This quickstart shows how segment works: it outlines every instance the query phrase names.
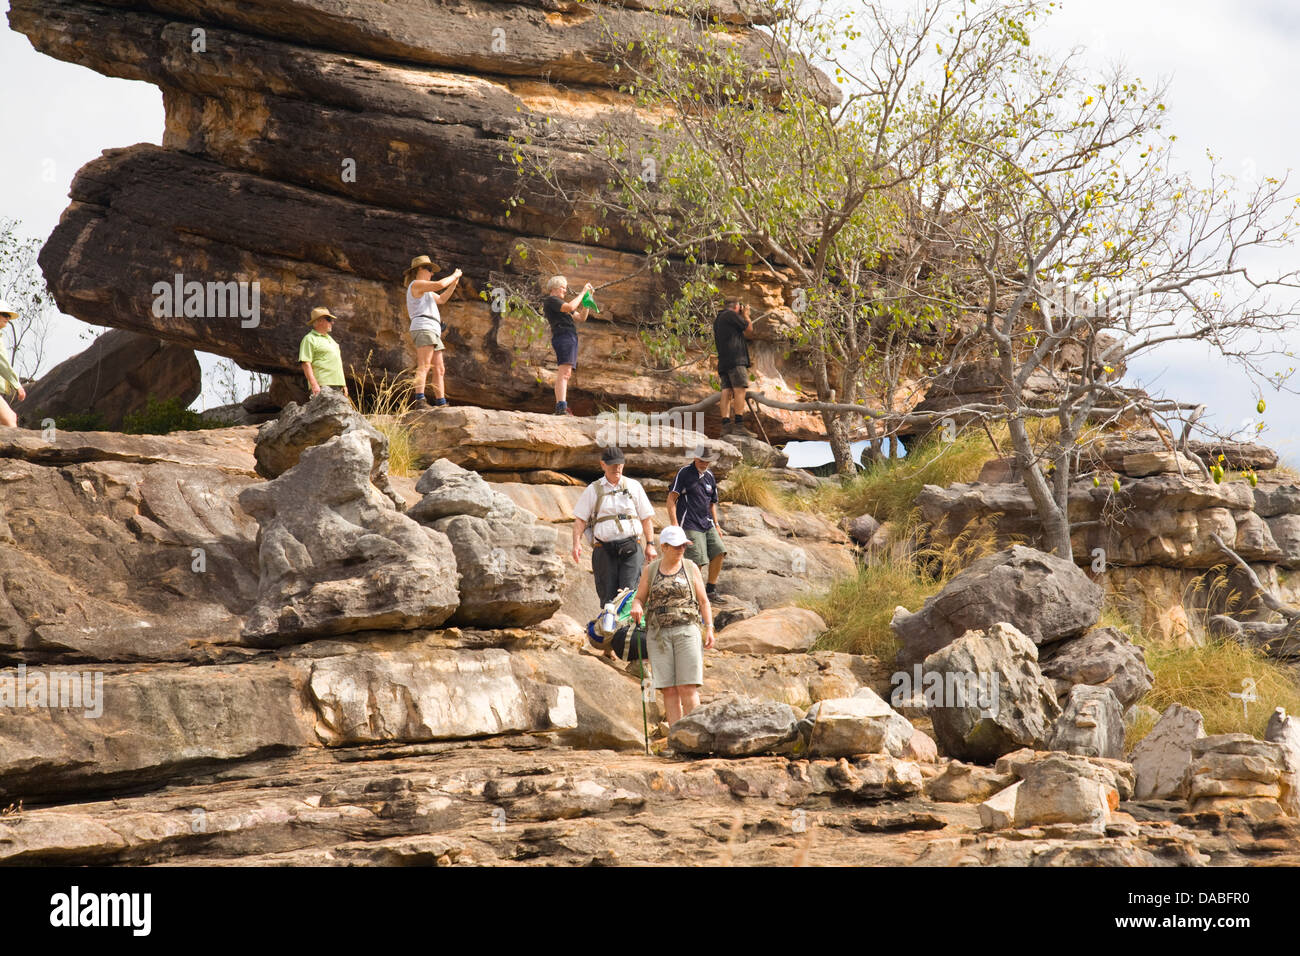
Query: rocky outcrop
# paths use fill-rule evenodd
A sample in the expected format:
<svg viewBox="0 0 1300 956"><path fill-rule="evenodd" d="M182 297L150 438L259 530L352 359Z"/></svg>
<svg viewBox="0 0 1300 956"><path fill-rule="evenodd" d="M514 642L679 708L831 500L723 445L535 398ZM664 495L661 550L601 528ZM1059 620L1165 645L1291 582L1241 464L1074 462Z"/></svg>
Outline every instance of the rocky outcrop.
<svg viewBox="0 0 1300 956"><path fill-rule="evenodd" d="M469 406L411 411L401 421L409 430L418 465L427 466L439 457L479 473L544 469L566 472L594 479L601 475L600 452L607 445L618 445L627 455L625 473L636 478L651 477L670 479L689 461L688 452L702 444L716 451L719 457L712 469L721 477L741 460L739 451L725 440L712 439L679 425L628 425L616 428L599 419L501 411Z"/></svg>
<svg viewBox="0 0 1300 956"><path fill-rule="evenodd" d="M1215 533L1251 563L1267 563L1289 568L1300 567L1300 486L1286 476L1260 475L1254 488L1243 477L1218 484L1199 475L1164 472L1121 481L1121 490L1115 493L1108 479L1095 488L1089 480L1072 484L1069 495L1073 550L1078 560L1092 562L1098 548L1107 565L1134 567L1154 566L1184 569L1208 569L1226 561L1212 537ZM927 485L916 500L923 517L933 528L934 544L945 548L963 534L989 534L997 541L1039 541L1042 530L1027 491L1019 483L991 484L972 483L942 488Z"/></svg>
<svg viewBox="0 0 1300 956"><path fill-rule="evenodd" d="M469 0L412 9L374 0L284 0L269 6L181 1L130 8L87 0L15 0L8 18L42 52L107 74L157 84L168 116L162 148L144 145L109 152L83 169L73 184L71 205L40 258L60 309L89 322L124 328L231 357L251 369L296 374L297 343L311 305L325 303L338 313L346 366L400 374L413 360L404 327L401 272L414 254L427 251L441 268L462 267L467 281L442 311L451 324L448 388L453 402L546 411L553 373L548 345L525 323L493 311L487 288L507 281L540 300L540 278L556 272L596 284L603 311L583 328L581 368L569 390L576 411L592 414L599 402L654 411L707 396L711 362L665 369L638 339L638 324L653 320L676 280L644 270L635 239L620 227L598 242L589 239L590 212L531 188L526 205L509 206L520 185L513 161L516 148L555 162L567 189L584 193L601 185L602 171L571 148L597 136L591 120L599 113L631 125L640 124L632 99L618 92L617 62L625 53L613 36L665 29L689 33L688 23L657 8ZM810 387L805 363L786 357L780 329L792 319L781 278L752 269L733 287L773 316L761 320L751 368L766 393L797 401L796 385ZM259 283L259 314L186 315L183 309L154 308L154 284L178 274L186 281ZM767 38L749 25L754 12L724 1L727 46L756 61ZM765 410L767 431L784 437L821 435L817 415ZM515 146L549 118L565 132ZM806 80L834 97L833 83L811 72Z"/></svg>
<svg viewBox="0 0 1300 956"><path fill-rule="evenodd" d="M1292 816L1300 817L1300 722L1287 714L1284 708L1278 706L1270 717L1264 736L1264 740L1277 744L1283 749L1285 772L1280 777L1281 791L1279 802L1284 810Z"/></svg>
<svg viewBox="0 0 1300 956"><path fill-rule="evenodd" d="M1061 641L1042 648L1039 655L1040 670L1055 683L1059 699L1067 696L1073 686L1082 685L1107 688L1114 693L1122 709L1126 710L1139 700L1153 685L1154 676L1146 666L1144 652L1121 631L1112 627L1096 628L1081 637Z"/></svg>
<svg viewBox="0 0 1300 956"><path fill-rule="evenodd" d="M1044 748L1060 711L1053 688L1039 671L1035 643L1011 624L999 623L983 631L972 631L927 657L922 668L928 673L942 675L943 705L928 708L941 752L946 756L971 762L990 763L1002 755L1022 747Z"/></svg>
<svg viewBox="0 0 1300 956"><path fill-rule="evenodd" d="M378 629L407 629L438 626L458 609L456 559L447 537L395 511L370 483L374 462L369 436L352 429L302 453L296 465L271 482L246 488L239 496L240 507L259 521L258 552L260 579L257 602L250 611L242 635L249 644L271 646L302 641L311 637Z"/></svg>
<svg viewBox="0 0 1300 956"><path fill-rule="evenodd" d="M120 429L128 415L144 411L150 398L160 402L172 399L185 409L201 394L201 369L192 349L146 335L117 328L98 336L89 348L57 365L27 389L27 398L14 406L22 426L40 429L44 420L93 414L104 429Z"/></svg>
<svg viewBox="0 0 1300 956"><path fill-rule="evenodd" d="M1053 757L1029 763L1024 769L1022 781L1017 786L1014 808L1014 826L1019 827L1062 823L1092 825L1102 829L1110 820L1110 812L1118 806L1119 796L1116 790L1099 781L1095 775L1075 762Z"/></svg>
<svg viewBox="0 0 1300 956"><path fill-rule="evenodd" d="M824 621L813 611L796 607L783 607L763 611L752 617L728 625L717 632L716 645L718 650L738 653L763 654L806 653L827 629Z"/></svg>
<svg viewBox="0 0 1300 956"><path fill-rule="evenodd" d="M297 465L304 451L324 443L335 436L350 432L361 433L369 443L373 462L370 479L377 489L398 508L404 508L404 503L392 487L388 473L389 443L387 437L368 422L342 393L334 390L323 390L302 406L290 402L274 421L265 422L258 430L255 452L258 474L266 478L275 478Z"/></svg>
<svg viewBox="0 0 1300 956"><path fill-rule="evenodd" d="M557 531L516 505L507 497L492 489L481 477L440 459L423 474L415 488L424 495L407 513L449 538L456 557L460 603L451 621L456 624L493 627L526 626L546 620L561 606L565 569L557 550Z"/></svg>
<svg viewBox="0 0 1300 956"><path fill-rule="evenodd" d="M1295 779L1290 776L1289 750L1281 744L1259 740L1247 734L1233 733L1204 737L1193 741L1189 776L1189 807L1194 812L1217 811L1240 811L1262 819L1273 819L1284 812L1280 804L1285 790L1289 790Z"/></svg>
<svg viewBox="0 0 1300 956"><path fill-rule="evenodd" d="M1151 731L1135 747L1129 757L1136 775L1135 791L1137 799L1187 799L1193 742L1205 736L1202 715L1198 711L1176 703L1167 708Z"/></svg>
<svg viewBox="0 0 1300 956"><path fill-rule="evenodd" d="M1039 646L1082 634L1096 622L1101 612L1102 590L1069 561L1029 548L1017 546L980 559L956 576L914 614L898 608L890 626L902 645L897 662L908 667L972 630L981 630L1003 622L1011 624Z"/></svg>
<svg viewBox="0 0 1300 956"><path fill-rule="evenodd" d="M797 738L797 716L788 704L729 696L702 705L673 724L669 736L669 745L678 752L733 757L742 757L785 749Z"/></svg>
<svg viewBox="0 0 1300 956"><path fill-rule="evenodd" d="M801 732L805 737L805 751L813 756L842 757L864 754L888 754L898 758L909 757L908 748L915 730L908 720L897 713L882 699L867 687L850 698L825 699L814 704L800 724Z"/></svg>
<svg viewBox="0 0 1300 956"><path fill-rule="evenodd" d="M257 595L256 524L236 503L239 492L255 484L251 429L183 433L166 437L0 429L0 663L29 663L213 660L230 654L224 643L238 639L244 612Z"/></svg>
<svg viewBox="0 0 1300 956"><path fill-rule="evenodd" d="M572 729L577 726L573 688L523 680L515 675L509 653L501 649L433 651L419 647L385 654L351 654L313 662L308 680L309 697L318 716L316 732L326 745L415 741Z"/></svg>
<svg viewBox="0 0 1300 956"><path fill-rule="evenodd" d="M1055 727L1048 742L1048 749L1085 756L1115 759L1122 758L1125 732L1121 706L1111 689L1080 684L1071 688Z"/></svg>

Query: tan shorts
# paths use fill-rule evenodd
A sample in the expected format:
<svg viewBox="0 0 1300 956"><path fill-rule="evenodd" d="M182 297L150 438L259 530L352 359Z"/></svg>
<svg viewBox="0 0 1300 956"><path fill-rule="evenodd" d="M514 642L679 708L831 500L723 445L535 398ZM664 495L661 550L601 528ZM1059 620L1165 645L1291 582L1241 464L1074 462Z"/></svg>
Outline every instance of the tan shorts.
<svg viewBox="0 0 1300 956"><path fill-rule="evenodd" d="M425 347L432 347L437 351L446 350L439 334L430 330L420 330L411 333L413 342L416 348Z"/></svg>
<svg viewBox="0 0 1300 956"><path fill-rule="evenodd" d="M701 631L699 624L683 624L660 629L652 625L648 626L646 642L655 689L687 685L703 685L703 647Z"/></svg>

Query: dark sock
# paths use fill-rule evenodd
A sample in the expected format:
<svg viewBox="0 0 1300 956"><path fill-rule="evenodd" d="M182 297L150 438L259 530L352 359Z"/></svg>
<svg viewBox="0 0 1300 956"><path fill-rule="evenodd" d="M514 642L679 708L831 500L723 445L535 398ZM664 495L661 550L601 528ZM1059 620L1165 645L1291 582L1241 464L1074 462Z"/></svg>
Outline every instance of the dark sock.
<svg viewBox="0 0 1300 956"><path fill-rule="evenodd" d="M448 403L446 397L440 397L442 398L437 398L431 403L435 406L446 406Z"/></svg>
<svg viewBox="0 0 1300 956"><path fill-rule="evenodd" d="M421 392L422 393L417 393L412 397L417 401L425 400L425 393Z"/></svg>

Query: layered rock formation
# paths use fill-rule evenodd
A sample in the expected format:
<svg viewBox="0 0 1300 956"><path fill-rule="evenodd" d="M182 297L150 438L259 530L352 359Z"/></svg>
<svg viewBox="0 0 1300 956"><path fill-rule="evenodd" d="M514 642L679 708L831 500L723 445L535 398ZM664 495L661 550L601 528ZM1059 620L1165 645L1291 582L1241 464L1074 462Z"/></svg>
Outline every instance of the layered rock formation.
<svg viewBox="0 0 1300 956"><path fill-rule="evenodd" d="M618 37L654 30L689 31L689 22L654 10L655 6L477 1L398 5L372 0L282 0L266 5L188 0L15 0L9 22L42 52L112 75L154 83L162 89L167 117L163 148L142 145L108 152L78 173L70 206L40 260L61 309L91 323L127 328L234 358L248 368L295 373L297 348L311 306L326 303L341 319L335 332L349 366L396 373L412 365L400 276L413 255L428 252L441 269L462 268L467 279L442 312L450 322L449 389L452 400L490 407L548 408L552 371L546 338L493 310L481 293L506 281L540 298L539 280L556 272L597 285L601 319L584 325L581 367L570 391L577 412L590 414L597 402L657 410L705 396L713 363L704 361L670 372L649 356L636 332L673 288L673 277L642 273L635 240L619 229L597 243L584 236L591 213L540 193L512 210L506 201L516 194L515 141L549 118L559 130L521 148L555 163L565 186L579 194L602 183L600 172L571 146L595 135L591 118L617 114L636 124L630 100L617 92ZM807 385L801 362L783 359L779 328L790 319L781 277L749 272L741 283L749 300L774 314L760 323L752 369L769 395L797 398L786 383ZM183 283L258 283L256 316L249 286L243 300L204 301L195 311L159 305L155 284L171 285L179 274ZM770 39L754 29L747 5L721 0L712 10L729 24L729 40L754 59ZM815 416L768 411L769 432L810 437L822 431ZM824 76L806 78L833 96Z"/></svg>
<svg viewBox="0 0 1300 956"><path fill-rule="evenodd" d="M1188 443L1188 455L1170 451L1153 433L1108 442L1082 467L1097 471L1098 485L1085 478L1075 482L1068 491L1075 558L1148 628L1169 638L1187 637L1192 622L1184 601L1199 610L1222 611L1231 607L1234 616L1252 618L1264 612L1252 587L1213 540L1216 535L1250 564L1264 584L1287 601L1296 600L1296 586L1286 573L1300 567L1300 481L1274 470L1277 454L1259 445ZM954 546L960 538L988 539L1000 546L1016 543L1034 545L1041 541L1041 526L1025 487L1005 469L987 469L990 480L941 487L925 486L916 501L929 527L931 541L940 548ZM1243 474L1215 483L1198 464L1216 463L1221 455L1231 468L1253 469L1254 485ZM1294 656L1298 651L1292 642L1275 650Z"/></svg>
<svg viewBox="0 0 1300 956"><path fill-rule="evenodd" d="M43 421L73 415L97 417L100 428L120 429L128 415L145 411L151 398L160 401L175 399L182 408L188 407L201 392L201 369L192 349L163 342L149 336L115 328L98 337L89 348L57 365L27 389L27 398L14 406L22 426L41 429Z"/></svg>

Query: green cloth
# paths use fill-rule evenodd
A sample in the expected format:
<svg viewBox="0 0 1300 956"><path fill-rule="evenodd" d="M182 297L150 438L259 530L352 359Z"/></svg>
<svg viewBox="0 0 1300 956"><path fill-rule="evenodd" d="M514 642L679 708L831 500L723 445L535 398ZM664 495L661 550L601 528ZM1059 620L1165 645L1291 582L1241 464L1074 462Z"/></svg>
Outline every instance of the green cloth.
<svg viewBox="0 0 1300 956"><path fill-rule="evenodd" d="M0 353L0 394L4 394L15 393L20 386L20 380L1 350Z"/></svg>
<svg viewBox="0 0 1300 956"><path fill-rule="evenodd" d="M300 345L299 362L310 362L317 382L320 386L345 387L345 381L340 348L338 344L330 335L312 330L303 339Z"/></svg>

